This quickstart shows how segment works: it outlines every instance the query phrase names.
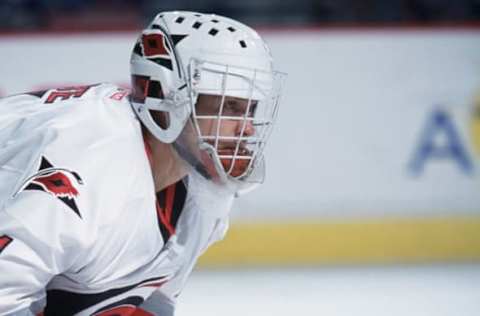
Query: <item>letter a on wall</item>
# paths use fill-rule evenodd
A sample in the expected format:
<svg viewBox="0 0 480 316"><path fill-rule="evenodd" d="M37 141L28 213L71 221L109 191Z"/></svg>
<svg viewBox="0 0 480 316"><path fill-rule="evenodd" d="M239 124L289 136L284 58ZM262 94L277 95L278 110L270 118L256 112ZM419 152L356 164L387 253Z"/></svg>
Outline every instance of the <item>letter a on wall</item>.
<svg viewBox="0 0 480 316"><path fill-rule="evenodd" d="M427 162L434 159L450 160L454 163L458 165L461 170L466 174L470 174L473 170L473 164L469 157L467 152L461 140L453 121L447 112L441 109L435 109L429 117L427 123L422 132L419 143L409 164L409 169L414 175L418 175L422 173ZM443 137L444 141L442 144L438 144L438 138Z"/></svg>

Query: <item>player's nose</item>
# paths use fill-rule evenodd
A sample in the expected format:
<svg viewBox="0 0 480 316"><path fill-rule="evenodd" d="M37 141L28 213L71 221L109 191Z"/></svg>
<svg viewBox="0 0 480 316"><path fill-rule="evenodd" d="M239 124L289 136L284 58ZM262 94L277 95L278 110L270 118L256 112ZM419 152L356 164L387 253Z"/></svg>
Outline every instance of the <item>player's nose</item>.
<svg viewBox="0 0 480 316"><path fill-rule="evenodd" d="M248 119L244 120L242 120L238 121L237 128L237 135L242 135L240 136L246 137L253 136L255 133L255 128L252 120Z"/></svg>

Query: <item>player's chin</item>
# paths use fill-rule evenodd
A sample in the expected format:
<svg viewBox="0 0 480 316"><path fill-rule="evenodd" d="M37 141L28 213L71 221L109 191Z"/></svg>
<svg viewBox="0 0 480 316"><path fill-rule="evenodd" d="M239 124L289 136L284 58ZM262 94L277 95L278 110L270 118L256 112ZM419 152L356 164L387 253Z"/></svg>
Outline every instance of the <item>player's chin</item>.
<svg viewBox="0 0 480 316"><path fill-rule="evenodd" d="M220 160L224 169L229 175L234 177L238 177L246 173L251 161L252 157L252 152L245 148L240 148L237 154L237 158L239 156L242 158L231 159L233 158L221 158ZM224 148L217 151L219 156L228 156L232 157L235 153L235 149L229 148Z"/></svg>

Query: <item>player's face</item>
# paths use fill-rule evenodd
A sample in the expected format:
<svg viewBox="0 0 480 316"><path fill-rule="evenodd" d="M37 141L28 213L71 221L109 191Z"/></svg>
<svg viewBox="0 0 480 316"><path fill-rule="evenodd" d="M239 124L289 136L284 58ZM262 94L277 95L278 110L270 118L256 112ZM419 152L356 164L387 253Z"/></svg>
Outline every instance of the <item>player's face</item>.
<svg viewBox="0 0 480 316"><path fill-rule="evenodd" d="M202 138L216 148L217 152L221 159L222 165L227 172L231 169L230 175L237 176L243 174L250 161L251 153L247 147L248 144L246 138L254 136L255 130L252 120L256 107L256 101L250 102L246 99L225 96L222 103L222 96L210 95L200 95L197 102L196 108L198 123ZM238 157L233 160L233 156ZM231 165L234 161L234 166Z"/></svg>

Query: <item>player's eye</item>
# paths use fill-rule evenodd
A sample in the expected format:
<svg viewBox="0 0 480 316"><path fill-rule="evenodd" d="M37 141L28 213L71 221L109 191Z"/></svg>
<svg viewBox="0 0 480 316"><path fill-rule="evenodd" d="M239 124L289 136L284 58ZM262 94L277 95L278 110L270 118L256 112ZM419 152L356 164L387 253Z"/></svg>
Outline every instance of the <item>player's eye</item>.
<svg viewBox="0 0 480 316"><path fill-rule="evenodd" d="M249 108L248 103L249 102L239 102L235 100L226 100L223 109L223 115L230 116L244 116L247 114L248 117L253 117L255 114L257 103L256 101L252 101ZM248 107L248 113L246 113L247 109Z"/></svg>
<svg viewBox="0 0 480 316"><path fill-rule="evenodd" d="M241 104L238 102L234 100L226 100L223 109L223 115L230 116L242 116L245 114L246 106Z"/></svg>

